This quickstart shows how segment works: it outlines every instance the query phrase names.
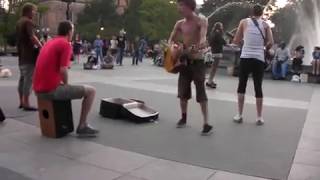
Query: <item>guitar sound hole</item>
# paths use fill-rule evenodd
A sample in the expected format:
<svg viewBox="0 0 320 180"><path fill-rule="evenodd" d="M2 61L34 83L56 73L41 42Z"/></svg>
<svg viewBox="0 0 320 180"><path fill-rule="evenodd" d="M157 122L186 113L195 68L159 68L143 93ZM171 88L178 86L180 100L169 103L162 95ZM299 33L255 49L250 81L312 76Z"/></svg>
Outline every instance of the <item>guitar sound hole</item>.
<svg viewBox="0 0 320 180"><path fill-rule="evenodd" d="M42 113L43 117L47 119L49 118L49 112L47 110L43 110Z"/></svg>

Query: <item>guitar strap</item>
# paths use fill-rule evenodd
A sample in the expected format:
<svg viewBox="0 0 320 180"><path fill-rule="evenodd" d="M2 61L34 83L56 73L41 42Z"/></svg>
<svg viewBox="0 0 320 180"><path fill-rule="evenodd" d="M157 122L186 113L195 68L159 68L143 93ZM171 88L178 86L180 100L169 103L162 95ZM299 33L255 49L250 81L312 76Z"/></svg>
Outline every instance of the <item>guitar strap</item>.
<svg viewBox="0 0 320 180"><path fill-rule="evenodd" d="M251 18L251 19L259 31L264 41L263 47L264 45L264 48L266 44L266 40L265 36L264 36L262 31L257 20L253 18ZM266 61L264 61L265 65L264 63L265 67L265 70L268 66L270 64ZM265 49L265 58L266 58L268 54L268 50Z"/></svg>
<svg viewBox="0 0 320 180"><path fill-rule="evenodd" d="M266 43L266 39L261 29L257 20L253 18L250 19L253 21L253 22L255 26L256 26L260 33L264 41L264 43Z"/></svg>

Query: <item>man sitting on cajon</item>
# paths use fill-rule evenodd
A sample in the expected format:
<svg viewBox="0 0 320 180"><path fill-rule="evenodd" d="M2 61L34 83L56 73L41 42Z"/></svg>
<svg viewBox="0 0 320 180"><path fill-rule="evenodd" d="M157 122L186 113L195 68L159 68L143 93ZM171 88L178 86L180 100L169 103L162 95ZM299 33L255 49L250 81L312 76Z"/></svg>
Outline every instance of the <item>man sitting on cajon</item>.
<svg viewBox="0 0 320 180"><path fill-rule="evenodd" d="M80 120L79 125L76 132L79 136L97 136L98 131L88 125L87 120L87 116L92 106L94 100L95 94L95 88L86 85L80 86L70 85L68 82L68 69L72 53L72 48L70 43L74 32L74 27L72 23L68 21L64 21L59 24L58 31L58 36L51 40L46 43L41 50L36 64L34 76L33 85L34 90L39 98L51 100L64 100L79 99L83 98Z"/></svg>

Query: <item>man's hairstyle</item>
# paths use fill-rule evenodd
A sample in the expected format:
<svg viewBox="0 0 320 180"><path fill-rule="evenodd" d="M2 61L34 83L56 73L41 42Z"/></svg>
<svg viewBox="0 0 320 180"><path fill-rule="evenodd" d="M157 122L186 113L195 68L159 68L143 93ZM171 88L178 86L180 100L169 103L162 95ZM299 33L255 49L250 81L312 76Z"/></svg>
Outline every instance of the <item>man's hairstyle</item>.
<svg viewBox="0 0 320 180"><path fill-rule="evenodd" d="M195 11L196 7L196 1L194 0L177 0L178 3L183 3L192 10Z"/></svg>
<svg viewBox="0 0 320 180"><path fill-rule="evenodd" d="M253 6L253 11L252 9L253 13L253 16L262 16L264 11L264 7L262 5L258 4Z"/></svg>
<svg viewBox="0 0 320 180"><path fill-rule="evenodd" d="M32 3L25 3L22 8L22 16L27 16L31 14L33 10L34 10L38 7L34 4Z"/></svg>
<svg viewBox="0 0 320 180"><path fill-rule="evenodd" d="M58 28L58 35L60 36L64 36L68 35L71 30L72 30L73 26L72 22L68 21L62 21L64 22L60 22Z"/></svg>
<svg viewBox="0 0 320 180"><path fill-rule="evenodd" d="M221 22L217 22L214 24L213 31L220 30L222 31L223 29L223 24Z"/></svg>

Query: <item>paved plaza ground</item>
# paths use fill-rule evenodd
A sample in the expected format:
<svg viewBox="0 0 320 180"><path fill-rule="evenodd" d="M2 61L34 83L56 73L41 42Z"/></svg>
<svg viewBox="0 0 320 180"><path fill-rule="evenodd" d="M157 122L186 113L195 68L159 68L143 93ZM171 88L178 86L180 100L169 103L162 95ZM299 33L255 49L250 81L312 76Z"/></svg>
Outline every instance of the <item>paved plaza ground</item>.
<svg viewBox="0 0 320 180"><path fill-rule="evenodd" d="M237 78L226 75L225 69L220 69L217 77L218 89L214 90L208 89L210 121L214 126L214 134L209 137L200 137L202 119L199 106L193 98L190 102L188 120L189 126L185 129L176 129L175 124L180 116L178 99L176 98L177 86L177 75L167 73L161 68L152 65L151 61L147 60L139 66L131 66L131 59L126 58L123 67L115 66L114 70L83 71L81 65L73 65L70 71L70 82L76 84L88 84L94 86L97 90L97 95L93 109L89 116L92 125L100 129L100 136L92 139L78 139L74 133L61 139L51 139L41 136L38 117L38 113L29 113L18 110L18 103L16 87L19 76L16 57L1 57L3 66L13 70L13 77L6 79L0 79L0 106L8 117L6 121L0 125L0 180L101 180L264 180L268 179L311 180L320 180L320 86L316 84L302 84L283 81L264 80L265 106L264 110L265 126L259 127L255 126L255 101L252 81L249 82L244 117L245 123L241 125L232 123L232 118L236 111L236 96ZM160 115L158 122L143 124L135 124L127 121L102 118L98 113L101 99L107 97L118 97L139 99L144 101L150 106L159 111ZM78 123L80 107L80 101L73 101L74 124ZM31 98L32 103L36 106L36 99L34 94Z"/></svg>

